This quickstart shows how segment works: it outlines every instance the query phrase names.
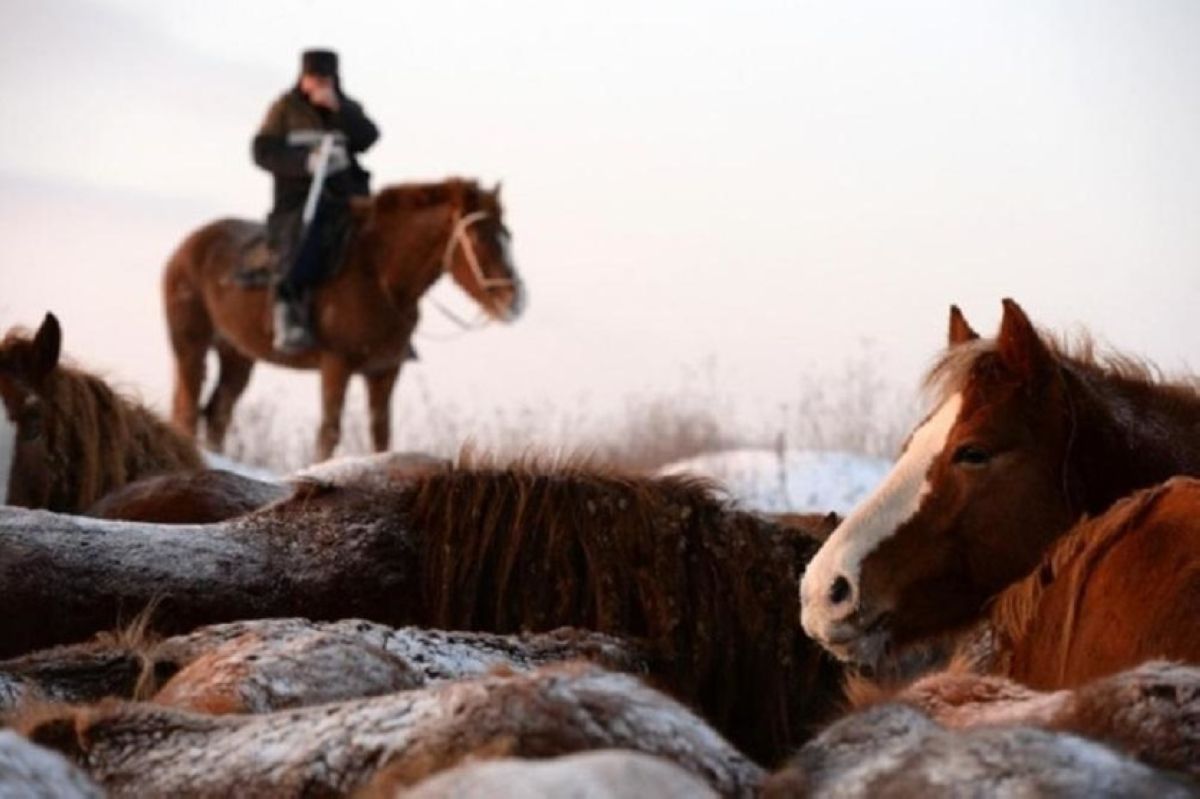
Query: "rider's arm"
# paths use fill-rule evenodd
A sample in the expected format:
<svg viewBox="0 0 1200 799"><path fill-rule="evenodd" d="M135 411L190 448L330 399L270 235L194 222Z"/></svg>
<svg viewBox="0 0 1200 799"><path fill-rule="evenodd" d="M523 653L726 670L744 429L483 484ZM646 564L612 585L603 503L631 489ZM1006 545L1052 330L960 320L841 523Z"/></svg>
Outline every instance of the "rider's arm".
<svg viewBox="0 0 1200 799"><path fill-rule="evenodd" d="M306 177L309 173L307 161L310 148L288 145L284 103L278 100L270 109L252 143L252 153L255 164L279 177Z"/></svg>
<svg viewBox="0 0 1200 799"><path fill-rule="evenodd" d="M346 136L350 152L359 153L369 148L379 137L379 130L365 114L360 104L353 100L342 95L340 99L336 125Z"/></svg>

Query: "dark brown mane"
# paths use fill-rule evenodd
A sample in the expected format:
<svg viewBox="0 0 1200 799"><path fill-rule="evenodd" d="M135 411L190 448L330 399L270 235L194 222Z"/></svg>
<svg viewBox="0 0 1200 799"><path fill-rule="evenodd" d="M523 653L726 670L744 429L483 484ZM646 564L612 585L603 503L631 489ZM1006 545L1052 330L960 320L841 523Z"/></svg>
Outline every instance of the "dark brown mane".
<svg viewBox="0 0 1200 799"><path fill-rule="evenodd" d="M375 195L374 204L379 211L389 213L405 211L413 211L449 203L471 210L478 205L484 192L480 188L477 181L459 178L450 178L440 182L409 183L392 185L384 188Z"/></svg>
<svg viewBox="0 0 1200 799"><path fill-rule="evenodd" d="M1043 332L1040 337L1055 359L1068 370L1093 379L1103 379L1133 387L1139 386L1168 395L1181 401L1192 401L1200 412L1200 379L1190 376L1168 377L1151 361L1123 353L1101 349L1090 335L1083 333L1072 337L1056 336ZM997 340L993 338L981 338L946 348L926 374L923 383L936 406L952 394L963 389L979 366L997 355Z"/></svg>
<svg viewBox="0 0 1200 799"><path fill-rule="evenodd" d="M503 632L550 629L565 623L648 640L657 663L655 672L673 691L696 704L719 728L756 757L767 761L784 755L837 703L840 672L799 630L796 585L801 570L819 544L748 513L730 510L707 483L684 477L653 478L567 466L550 469L528 464L509 468L458 468L420 478L407 493L411 527L422 531L423 596L429 623L437 627Z"/></svg>
<svg viewBox="0 0 1200 799"><path fill-rule="evenodd" d="M50 473L49 510L80 511L110 491L140 477L166 471L202 468L203 461L193 442L178 433L140 403L117 392L100 377L61 361L36 389L43 403L42 426L46 449L46 464ZM0 343L0 369L13 365L15 378L21 382L19 365L31 346L29 334L11 330Z"/></svg>

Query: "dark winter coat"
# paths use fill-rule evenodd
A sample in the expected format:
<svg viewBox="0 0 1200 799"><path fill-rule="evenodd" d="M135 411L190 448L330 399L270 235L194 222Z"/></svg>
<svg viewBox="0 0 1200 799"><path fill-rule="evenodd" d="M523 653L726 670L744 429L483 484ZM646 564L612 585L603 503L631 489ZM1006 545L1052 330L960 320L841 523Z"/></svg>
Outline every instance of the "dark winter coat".
<svg viewBox="0 0 1200 799"><path fill-rule="evenodd" d="M379 130L364 113L360 104L338 91L339 108L336 112L312 105L297 86L282 95L270 108L253 142L252 149L255 162L274 176L274 214L296 210L304 205L311 182L306 161L317 137L321 132L340 131L345 137L345 146L350 159L349 168L327 177L323 195L326 200L345 202L350 196L369 194L369 175L357 162L356 155L370 147L379 137Z"/></svg>

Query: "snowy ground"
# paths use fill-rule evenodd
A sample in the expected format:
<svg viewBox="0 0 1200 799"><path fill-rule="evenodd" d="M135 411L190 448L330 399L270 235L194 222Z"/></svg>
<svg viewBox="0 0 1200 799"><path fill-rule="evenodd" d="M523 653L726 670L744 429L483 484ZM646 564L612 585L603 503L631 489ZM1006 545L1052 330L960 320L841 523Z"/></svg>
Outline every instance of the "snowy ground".
<svg viewBox="0 0 1200 799"><path fill-rule="evenodd" d="M207 467L211 469L217 469L234 473L247 477L268 482L280 482L280 476L265 469L242 463L224 455L205 450L202 454Z"/></svg>
<svg viewBox="0 0 1200 799"><path fill-rule="evenodd" d="M848 512L882 479L892 464L887 460L848 452L803 450L779 451L763 448L726 450L677 461L661 468L659 474L691 473L711 478L726 488L732 497L748 508L768 512ZM296 472L291 478L311 477L340 482L351 480L364 471L380 470L399 458L401 466L411 466L412 454L388 453L382 456L343 457ZM204 453L208 465L265 481L278 482L283 478L268 471L245 465L212 453Z"/></svg>
<svg viewBox="0 0 1200 799"><path fill-rule="evenodd" d="M887 460L853 453L832 451L792 450L781 452L766 448L731 450L707 454L675 462L660 469L659 474L694 473L714 479L725 487L735 499L747 507L765 512L819 512L836 511L844 514L856 505L885 475L891 464Z"/></svg>

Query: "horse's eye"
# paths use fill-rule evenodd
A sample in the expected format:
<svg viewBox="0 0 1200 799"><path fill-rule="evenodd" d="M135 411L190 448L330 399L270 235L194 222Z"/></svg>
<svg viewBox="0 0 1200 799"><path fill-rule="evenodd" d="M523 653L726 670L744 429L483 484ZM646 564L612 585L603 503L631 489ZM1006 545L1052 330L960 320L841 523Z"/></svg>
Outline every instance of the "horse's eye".
<svg viewBox="0 0 1200 799"><path fill-rule="evenodd" d="M953 458L953 463L975 466L983 465L989 462L991 458L991 454L985 450L975 445L967 444L959 447L955 452Z"/></svg>

